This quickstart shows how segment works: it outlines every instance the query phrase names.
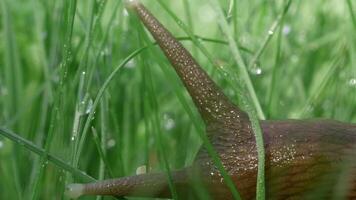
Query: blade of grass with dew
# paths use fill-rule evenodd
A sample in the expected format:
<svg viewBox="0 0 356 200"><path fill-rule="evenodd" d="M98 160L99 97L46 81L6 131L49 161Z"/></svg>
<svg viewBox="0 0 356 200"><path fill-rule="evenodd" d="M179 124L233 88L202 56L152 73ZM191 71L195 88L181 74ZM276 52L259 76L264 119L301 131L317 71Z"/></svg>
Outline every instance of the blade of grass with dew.
<svg viewBox="0 0 356 200"><path fill-rule="evenodd" d="M83 149L84 143L86 139L88 131L89 131L91 121L92 121L95 114L95 111L99 103L100 99L104 93L109 83L120 69L135 56L141 52L144 48L136 51L127 58L124 61L121 65L114 70L114 72L110 74L109 78L105 81L104 85L100 89L94 101L92 109L89 114L85 122L83 130L79 139L78 149L77 149L75 157L73 162L74 166L78 166L79 158ZM111 20L114 20L113 15L112 16Z"/></svg>
<svg viewBox="0 0 356 200"><path fill-rule="evenodd" d="M71 140L70 146L71 152L71 156L70 156L72 164L73 165L75 153L77 148L78 148L78 140L80 129L80 125L81 119L86 110L88 98L84 97L83 90L84 86L84 82L86 75L85 73L82 73L80 77L80 78L77 95L77 99L75 111L71 136L70 140Z"/></svg>
<svg viewBox="0 0 356 200"><path fill-rule="evenodd" d="M39 123L38 127L35 131L36 135L35 136L34 141L38 141L37 144L42 147L43 140L46 136L45 135L48 122L50 108L54 100L53 96L55 92L52 86L52 82L54 78L58 73L58 69L52 69L55 67L49 67L50 63L52 63L56 56L51 56L47 55L47 49L45 37L43 37L43 31L46 30L45 15L47 7L37 0L35 3L31 4L31 8L34 12L35 20L35 39L38 44L39 53L38 51L36 55L40 59L39 64L42 69L44 77L44 83L41 84L38 90L28 100L26 105L22 106L21 111L15 115L14 120L20 120L19 116L24 115L34 107L28 105L34 105L34 101L38 100L42 101L39 116ZM40 167L40 158L34 158L30 176L29 181L29 186L26 190L26 197L30 196L36 186L37 178ZM50 46L50 52L53 52L54 46ZM32 116L30 120L31 121L35 119ZM56 10L58 8L54 8L52 12ZM59 4L55 3L55 7ZM59 18L56 14L56 19ZM38 8L43 8L39 10Z"/></svg>
<svg viewBox="0 0 356 200"><path fill-rule="evenodd" d="M51 121L49 126L49 130L47 138L45 142L45 149L48 153L54 136L55 128L55 123L64 124L60 121L64 120L60 116L60 107L61 109L63 99L66 99L64 88L65 83L67 76L67 72L69 64L71 57L71 45L74 20L77 3L76 0L73 0L69 2L64 2L64 16L63 14L64 19L63 23L65 28L64 31L64 39L65 43L63 46L63 58L60 69L60 75L59 88L55 96L54 109L51 116ZM37 176L32 185L34 186L32 192L31 199L37 199L39 194L40 186L40 181L43 175L46 165L46 160L43 156L39 162L40 162Z"/></svg>
<svg viewBox="0 0 356 200"><path fill-rule="evenodd" d="M84 172L77 169L69 165L64 161L52 155L46 151L46 150L36 146L36 145L29 141L21 137L17 134L3 128L0 128L0 134L13 142L18 146L24 147L25 148L41 157L42 157L51 162L58 167L69 172L83 181L87 182L91 182L96 180L95 179L91 177Z"/></svg>
<svg viewBox="0 0 356 200"><path fill-rule="evenodd" d="M92 42L93 23L94 19L94 10L97 5L97 1L90 1L91 8L89 14L90 18L89 22L85 31L84 52L80 59L79 66L76 75L77 78L78 76L79 82L76 103L76 107L74 115L71 140L70 147L71 145L71 164L74 165L76 151L78 147L79 142L78 137L80 137L80 123L83 112L86 109L87 103L84 99L84 88L87 76L86 74L88 65L89 55L90 50ZM76 82L78 81L73 81Z"/></svg>
<svg viewBox="0 0 356 200"><path fill-rule="evenodd" d="M87 75L88 71L92 71L88 69L90 52L92 47L94 31L98 24L102 15L101 15L106 4L106 1L100 0L102 1L91 1L90 7L91 6L89 15L90 19L86 31L84 46L84 51L81 57L76 75L76 77L79 77L80 81L77 98L77 108L75 112L75 116L73 124L73 128L71 142L72 140L71 146L72 144L71 161L73 166L77 166L76 155L79 143L80 131L80 123L81 117L85 111L88 103L84 98L83 92L88 91L89 87L88 80L91 80L92 74ZM95 13L96 9L99 9L99 14Z"/></svg>
<svg viewBox="0 0 356 200"><path fill-rule="evenodd" d="M249 63L247 69L251 69L256 63L265 50L267 46L272 38L277 28L279 27L280 23L284 18L290 7L292 0L289 0L284 7L282 11L277 18L272 24L268 31L268 33L265 38L261 46L257 52L255 54Z"/></svg>

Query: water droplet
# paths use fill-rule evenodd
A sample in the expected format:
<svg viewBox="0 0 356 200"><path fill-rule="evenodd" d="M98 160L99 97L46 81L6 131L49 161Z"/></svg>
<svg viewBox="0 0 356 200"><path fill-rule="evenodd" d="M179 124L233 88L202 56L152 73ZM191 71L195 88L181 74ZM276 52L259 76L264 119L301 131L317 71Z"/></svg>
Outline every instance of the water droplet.
<svg viewBox="0 0 356 200"><path fill-rule="evenodd" d="M273 30L269 30L268 33L269 35L273 35L274 33L274 31Z"/></svg>
<svg viewBox="0 0 356 200"><path fill-rule="evenodd" d="M129 16L129 11L128 13L126 9L124 9L124 13L123 11L125 17Z"/></svg>
<svg viewBox="0 0 356 200"><path fill-rule="evenodd" d="M255 75L261 75L263 71L262 70L256 63L253 67L253 68L250 69L251 73Z"/></svg>
<svg viewBox="0 0 356 200"><path fill-rule="evenodd" d="M165 128L166 130L170 130L174 128L175 127L175 123L173 119L167 119L165 124Z"/></svg>
<svg viewBox="0 0 356 200"><path fill-rule="evenodd" d="M262 73L262 69L261 68L257 68L254 70L256 75L261 75Z"/></svg>
<svg viewBox="0 0 356 200"><path fill-rule="evenodd" d="M71 139L71 141L75 141L76 137L74 136L72 136Z"/></svg>
<svg viewBox="0 0 356 200"><path fill-rule="evenodd" d="M134 59L131 59L125 66L125 68L131 69L136 67L136 63Z"/></svg>
<svg viewBox="0 0 356 200"><path fill-rule="evenodd" d="M349 80L349 84L350 86L355 87L356 85L356 78L353 78Z"/></svg>
<svg viewBox="0 0 356 200"><path fill-rule="evenodd" d="M136 170L136 175L145 174L147 173L147 170L146 165L141 165L143 166L139 166Z"/></svg>
<svg viewBox="0 0 356 200"><path fill-rule="evenodd" d="M79 103L78 110L78 111L80 114L81 115L89 114L92 111L93 107L93 100L88 98L88 95L86 95L83 100Z"/></svg>
<svg viewBox="0 0 356 200"><path fill-rule="evenodd" d="M113 139L109 139L107 142L107 147L108 149L112 148L116 145L116 141Z"/></svg>
<svg viewBox="0 0 356 200"><path fill-rule="evenodd" d="M166 112L163 116L164 124L164 129L166 130L170 130L174 128L176 124L175 125L175 121L171 115L167 113Z"/></svg>
<svg viewBox="0 0 356 200"><path fill-rule="evenodd" d="M93 107L93 101L94 100L90 99L87 104L85 114L89 114L91 111Z"/></svg>

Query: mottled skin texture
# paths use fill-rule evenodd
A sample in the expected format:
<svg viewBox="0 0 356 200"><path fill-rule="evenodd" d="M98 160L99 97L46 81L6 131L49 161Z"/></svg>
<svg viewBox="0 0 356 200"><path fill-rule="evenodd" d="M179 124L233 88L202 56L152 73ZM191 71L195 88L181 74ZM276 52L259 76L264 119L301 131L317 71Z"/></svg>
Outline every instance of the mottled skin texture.
<svg viewBox="0 0 356 200"><path fill-rule="evenodd" d="M333 199L336 189L350 199L356 198L355 159L356 129L355 125L332 121L309 121L287 120L285 121L261 121L266 151L266 195L268 199ZM218 153L225 168L231 176L243 199L254 199L256 190L257 162L257 155L255 139L248 116L228 99L197 63L185 48L158 22L156 18L139 3L135 2L129 5L134 10L158 43L181 79L191 96L206 125L206 133ZM194 193L193 184L200 183L206 188L214 199L230 200L232 197L230 192L205 150L202 148L192 166L178 171L174 171L172 175L179 197L183 199L190 198L197 198ZM84 194L97 195L161 197L171 197L166 175L162 173L156 174L147 174L110 180L86 185ZM334 187L338 184L344 183L343 187ZM345 189L344 194L341 189Z"/></svg>

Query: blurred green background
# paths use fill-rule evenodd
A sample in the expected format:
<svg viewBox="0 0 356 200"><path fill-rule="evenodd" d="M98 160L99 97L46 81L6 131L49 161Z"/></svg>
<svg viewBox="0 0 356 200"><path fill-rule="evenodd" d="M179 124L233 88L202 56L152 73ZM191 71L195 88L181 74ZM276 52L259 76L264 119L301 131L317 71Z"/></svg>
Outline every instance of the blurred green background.
<svg viewBox="0 0 356 200"><path fill-rule="evenodd" d="M200 147L201 141L197 132L204 126L190 98L167 61L156 46L144 49L152 40L135 16L126 10L122 0L0 0L0 126L20 136L15 143L0 135L0 199L67 199L63 194L66 184L81 181L80 177L71 175L75 170L55 165L24 147L24 139L32 141L36 148L43 148L66 163L85 172L96 179L133 175L138 167L146 165L149 171L162 171L165 167L156 154L161 146L164 151L171 169L177 169L191 164L197 151ZM228 23L230 34L239 45L261 107L266 119L307 118L326 118L356 123L356 3L351 0L293 0L286 14L282 15L288 1L234 0L217 0L218 4L213 4L209 1L197 0L192 1L184 0L166 1L144 0L143 2L174 35L185 40L181 41L232 100L239 103L244 81L238 70L238 66L229 46L226 31L218 25L222 19ZM193 43L181 26L200 38ZM221 8L224 12L224 20L217 14ZM98 199L102 197L84 197L83 199ZM130 54L138 50L130 60ZM116 69L115 76L108 78Z"/></svg>

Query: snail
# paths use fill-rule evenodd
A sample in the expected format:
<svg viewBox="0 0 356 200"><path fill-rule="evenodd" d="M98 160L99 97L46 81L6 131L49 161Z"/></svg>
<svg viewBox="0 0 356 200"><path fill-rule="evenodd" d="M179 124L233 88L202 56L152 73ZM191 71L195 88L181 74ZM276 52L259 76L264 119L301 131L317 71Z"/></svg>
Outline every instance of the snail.
<svg viewBox="0 0 356 200"><path fill-rule="evenodd" d="M356 139L356 125L330 120L288 120L274 121L264 120L259 122L263 132L266 164L266 195L267 199L333 199L338 192L343 198L356 199L356 153L355 149ZM188 52L158 20L140 3L136 0L128 1L128 7L134 11L152 35L172 65L188 91L205 124L207 136L218 154L224 167L230 176L243 199L256 199L257 159L257 149L254 135L248 115L226 97L221 90ZM165 173L148 173L133 176L101 181L85 184L69 184L66 191L70 197L76 198L82 195L107 195L118 196L168 198L172 197L167 178ZM214 165L207 152L202 148L191 166L171 172L174 186L180 199L196 198L193 188L194 181L198 180L213 199L229 200L234 198L224 182L220 173ZM339 183L342 187L337 187Z"/></svg>

